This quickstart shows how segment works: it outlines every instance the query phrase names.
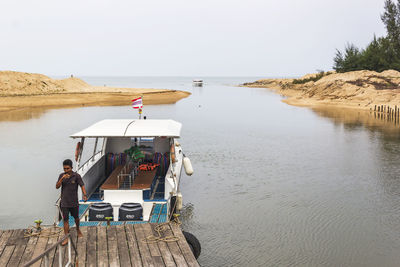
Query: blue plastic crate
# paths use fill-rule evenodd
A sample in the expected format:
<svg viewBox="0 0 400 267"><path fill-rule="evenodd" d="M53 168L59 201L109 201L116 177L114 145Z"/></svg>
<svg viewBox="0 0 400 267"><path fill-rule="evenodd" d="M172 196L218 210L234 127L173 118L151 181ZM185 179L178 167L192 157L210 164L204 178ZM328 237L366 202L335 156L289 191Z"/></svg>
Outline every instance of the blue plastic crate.
<svg viewBox="0 0 400 267"><path fill-rule="evenodd" d="M97 221L82 221L84 222L80 222L80 226L98 226L99 224L99 222Z"/></svg>
<svg viewBox="0 0 400 267"><path fill-rule="evenodd" d="M91 204L79 204L79 218L82 218L84 213L86 212L90 205ZM69 216L69 226L71 227L75 226L75 221L73 217L71 216ZM64 225L63 221L61 220L58 225L59 227L63 227Z"/></svg>
<svg viewBox="0 0 400 267"><path fill-rule="evenodd" d="M158 221L159 214L158 216L158 214L156 215L152 215L150 218L149 222L152 223L157 223Z"/></svg>
<svg viewBox="0 0 400 267"><path fill-rule="evenodd" d="M167 203L163 204L161 214L167 214L167 204L165 204Z"/></svg>
<svg viewBox="0 0 400 267"><path fill-rule="evenodd" d="M158 223L163 223L167 221L167 215L165 214L163 214L159 216Z"/></svg>
<svg viewBox="0 0 400 267"><path fill-rule="evenodd" d="M147 221L127 221L124 223L128 225L135 224L140 224L147 223Z"/></svg>
<svg viewBox="0 0 400 267"><path fill-rule="evenodd" d="M112 226L117 225L122 225L126 222L120 221L110 221L110 225ZM107 226L107 222L105 221L104 221L100 223L100 226Z"/></svg>

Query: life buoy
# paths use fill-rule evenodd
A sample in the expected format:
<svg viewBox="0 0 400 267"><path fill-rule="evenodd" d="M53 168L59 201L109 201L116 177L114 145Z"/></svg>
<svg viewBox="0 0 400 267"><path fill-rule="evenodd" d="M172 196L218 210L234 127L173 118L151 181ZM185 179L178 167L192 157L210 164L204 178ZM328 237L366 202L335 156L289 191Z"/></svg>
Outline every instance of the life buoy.
<svg viewBox="0 0 400 267"><path fill-rule="evenodd" d="M176 161L175 150L175 146L176 145L172 144L170 150L170 154L172 163L175 163Z"/></svg>
<svg viewBox="0 0 400 267"><path fill-rule="evenodd" d="M77 161L80 153L81 147L81 142L78 142L76 146L75 155L75 161Z"/></svg>

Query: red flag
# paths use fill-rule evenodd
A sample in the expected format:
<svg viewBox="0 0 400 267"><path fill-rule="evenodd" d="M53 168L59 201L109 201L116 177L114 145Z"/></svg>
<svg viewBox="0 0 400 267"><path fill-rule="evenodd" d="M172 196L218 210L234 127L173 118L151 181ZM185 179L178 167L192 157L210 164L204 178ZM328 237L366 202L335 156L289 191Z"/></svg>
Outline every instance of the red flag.
<svg viewBox="0 0 400 267"><path fill-rule="evenodd" d="M133 99L132 102L132 108L136 109L144 107L143 106L142 99L140 96L139 98Z"/></svg>

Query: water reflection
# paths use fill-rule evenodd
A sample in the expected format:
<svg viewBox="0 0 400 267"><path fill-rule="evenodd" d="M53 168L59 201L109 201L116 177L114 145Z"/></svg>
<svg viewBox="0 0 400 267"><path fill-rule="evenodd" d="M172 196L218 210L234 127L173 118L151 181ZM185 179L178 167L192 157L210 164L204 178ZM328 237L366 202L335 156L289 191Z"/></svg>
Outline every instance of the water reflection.
<svg viewBox="0 0 400 267"><path fill-rule="evenodd" d="M0 112L0 121L20 121L39 118L49 109L43 108L22 108L24 109L19 109L8 111L4 111Z"/></svg>
<svg viewBox="0 0 400 267"><path fill-rule="evenodd" d="M397 223L400 219L400 207L398 204L400 201L400 168L394 168L400 161L400 146L399 142L400 132L400 128L399 121L395 118L378 112L347 109L331 108L314 108L313 111L321 117L328 118L333 121L336 127L343 127L344 131L355 132L359 138L361 132L365 129L370 133L370 142L376 144L376 149L372 150L368 149L366 150L373 159L373 164L377 170L371 174L376 184L378 189L375 193L375 197L381 199L380 203L376 202L370 208L371 217L381 215L382 225L389 228L393 231L400 231L400 225ZM364 158L368 156L354 154L355 157Z"/></svg>
<svg viewBox="0 0 400 267"><path fill-rule="evenodd" d="M356 130L360 128L365 128L372 132L381 132L388 136L397 138L400 133L400 126L398 120L387 116L381 113L370 111L357 110L344 108L325 107L325 108L317 107L319 108L313 108L313 111L320 116L328 118L332 120L336 126L341 125L347 130Z"/></svg>

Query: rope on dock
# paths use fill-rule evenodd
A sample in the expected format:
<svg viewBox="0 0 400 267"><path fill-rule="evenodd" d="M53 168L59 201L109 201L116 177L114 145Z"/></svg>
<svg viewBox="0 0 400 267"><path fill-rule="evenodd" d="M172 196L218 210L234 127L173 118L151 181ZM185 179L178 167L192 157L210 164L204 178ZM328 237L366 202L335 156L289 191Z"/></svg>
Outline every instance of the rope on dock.
<svg viewBox="0 0 400 267"><path fill-rule="evenodd" d="M54 237L58 237L59 234L62 230L62 228L57 226L54 226L50 228L43 228L45 229L34 227L36 226L29 226L24 232L24 238L27 238L36 236L47 237L47 238ZM53 230L54 228L54 232Z"/></svg>
<svg viewBox="0 0 400 267"><path fill-rule="evenodd" d="M157 235L152 235L148 236L144 239L141 241L148 244L151 243L156 243L161 241L166 242L175 242L180 240L179 237L175 236L174 234L162 237L168 229L171 222L179 226L181 223L179 219L179 215L177 214L172 214L174 215L174 219L169 222L159 224L154 227L154 231L156 231Z"/></svg>

